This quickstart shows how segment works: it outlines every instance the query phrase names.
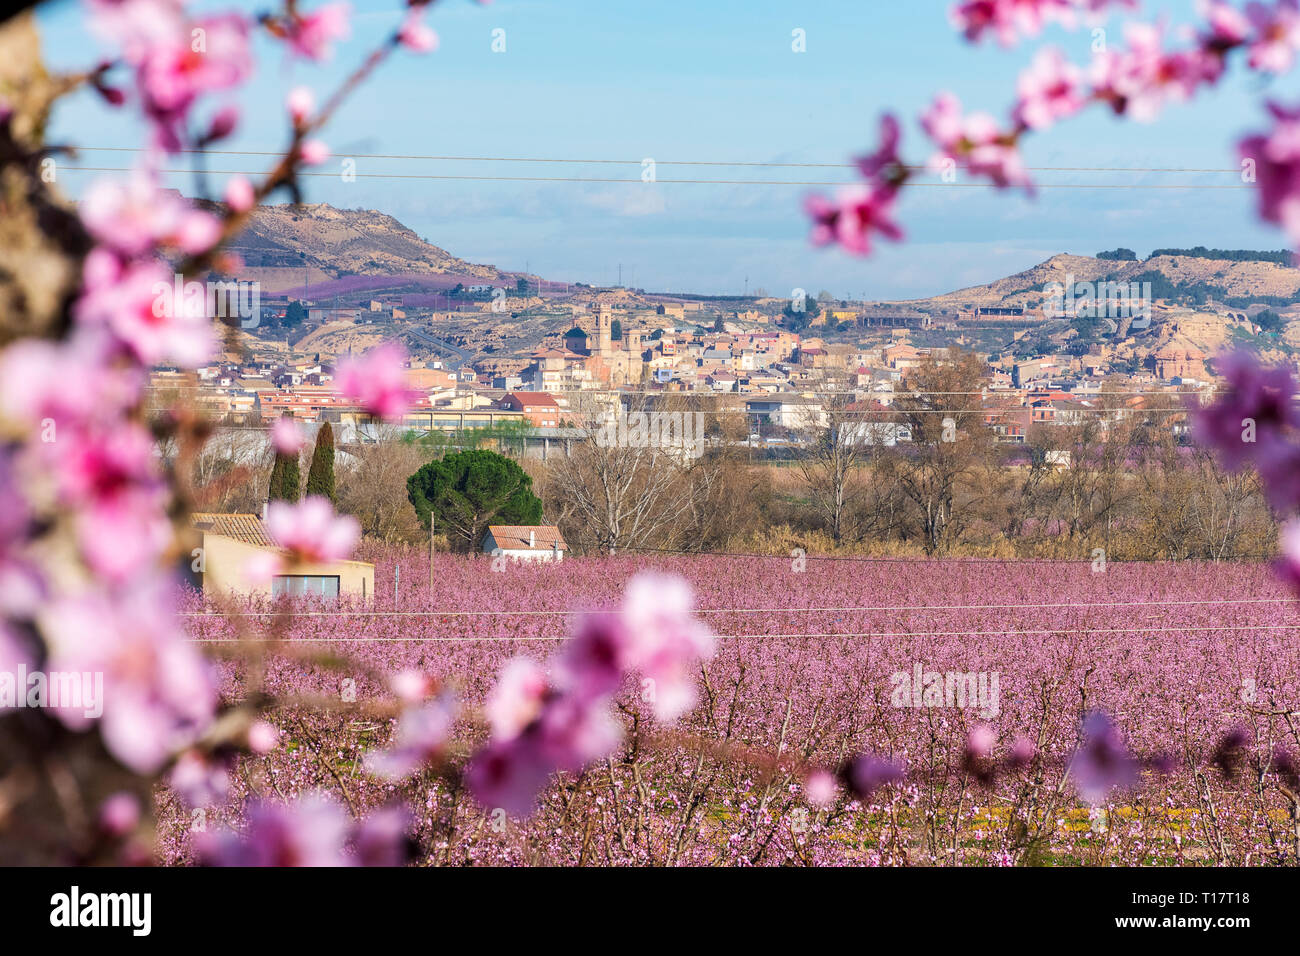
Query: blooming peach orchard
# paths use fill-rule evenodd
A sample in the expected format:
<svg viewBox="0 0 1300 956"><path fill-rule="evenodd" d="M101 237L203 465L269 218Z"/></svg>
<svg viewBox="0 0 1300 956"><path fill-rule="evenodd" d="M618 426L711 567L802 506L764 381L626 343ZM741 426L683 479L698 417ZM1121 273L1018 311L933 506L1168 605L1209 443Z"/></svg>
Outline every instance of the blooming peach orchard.
<svg viewBox="0 0 1300 956"><path fill-rule="evenodd" d="M286 98L283 151L256 183L238 176L221 185L222 204L198 208L159 188L162 168L228 137L241 123L227 97L254 77L251 37L263 32L306 64L340 54L350 31L348 5L288 3L260 14L190 12L181 0L86 0L86 24L100 46L78 74L39 79L0 105L5 251L31 264L7 269L0 400L0 858L6 862L419 863L1296 863L1300 850L1295 615L1291 597L1264 566L888 563L710 557L646 562L620 557L498 570L485 560L443 558L432 594L417 587L365 606L204 604L174 579L192 553L190 467L211 426L185 401L150 421L143 412L146 371L159 362L190 369L210 356L222 327L188 297L159 310L156 285L239 268L225 247L264 198L301 198L300 172L329 158L327 121L392 56L432 54L438 45L420 1L335 91L298 87ZM1020 81L1007 121L966 113L955 95L941 91L920 119L934 171L1032 191L1018 142L1094 105L1146 121L1238 68L1271 74L1291 69L1300 41L1296 0L1204 6L1203 21L1179 30L1137 21L1085 66L1043 50ZM1257 468L1279 513L1300 505L1293 381L1240 359L1227 363L1228 393L1198 420L1229 466ZM74 208L48 173L76 145L45 142L46 119L62 94L81 88L147 122L145 157L131 174L98 182ZM837 199L810 198L814 240L868 253L874 232L899 240L895 200L922 168L901 161L902 123L885 115L878 150L859 164L867 182ZM1271 128L1241 142L1243 178L1259 185L1260 214L1300 240L1300 110L1270 103ZM970 41L1020 42L1046 22L1081 23L1112 6L1101 0L973 0L952 16ZM357 547L358 525L319 498L268 514L278 567L339 557ZM379 349L339 369L339 385L377 417L399 420L407 401L399 351ZM16 692L15 674L100 675L98 706L47 705ZM400 558L408 582L428 580L417 556L373 552L382 580ZM1300 579L1300 529L1285 526L1282 577ZM164 473L153 450L161 439L176 449L175 468ZM278 448L300 440L279 428Z"/></svg>
<svg viewBox="0 0 1300 956"><path fill-rule="evenodd" d="M1294 864L1300 833L1295 798L1297 741L1288 703L1300 692L1300 657L1293 638L1300 611L1265 565L1139 564L860 561L708 556L669 559L589 558L536 566L441 554L431 594L425 552L364 546L379 581L408 581L371 604L308 608L277 628L273 606L185 604L185 632L211 650L232 649L274 630L279 640L263 662L234 657L221 670L219 692L228 700L264 692L276 698L264 753L192 768L161 793L160 834L167 861L244 859L221 835L247 805L277 805L311 795L313 814L267 826L285 858L348 859L347 821L402 804L420 863L863 865L917 863ZM617 673L616 621L573 611L623 610L629 627L676 611L686 595L668 574L690 583L698 625L678 619L696 662L690 672ZM587 692L607 697L599 725L571 725L566 696ZM550 773L512 752L529 733L556 735ZM972 675L959 696L908 684L917 673ZM653 597L658 612L634 607Z"/></svg>

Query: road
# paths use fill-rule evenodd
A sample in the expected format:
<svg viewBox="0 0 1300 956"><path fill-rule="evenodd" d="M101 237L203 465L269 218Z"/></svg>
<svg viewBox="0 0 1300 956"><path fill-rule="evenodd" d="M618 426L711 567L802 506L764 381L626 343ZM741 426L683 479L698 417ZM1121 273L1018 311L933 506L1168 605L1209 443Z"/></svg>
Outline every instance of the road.
<svg viewBox="0 0 1300 956"><path fill-rule="evenodd" d="M471 354L435 336L421 328L413 327L404 330L404 334L409 335L429 346L451 356L443 362L444 367L451 372L456 372L466 362L470 359Z"/></svg>

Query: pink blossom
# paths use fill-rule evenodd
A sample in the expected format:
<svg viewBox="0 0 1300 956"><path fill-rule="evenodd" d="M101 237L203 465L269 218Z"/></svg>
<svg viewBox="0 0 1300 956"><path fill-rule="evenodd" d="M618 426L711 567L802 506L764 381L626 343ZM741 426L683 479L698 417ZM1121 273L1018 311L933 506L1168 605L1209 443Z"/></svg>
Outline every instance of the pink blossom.
<svg viewBox="0 0 1300 956"><path fill-rule="evenodd" d="M968 40L979 41L986 32L992 32L1003 46L1010 46L1021 36L1038 34L1046 23L1054 21L1069 25L1073 23L1074 4L1069 0L966 0L953 7L950 14L954 27L961 30Z"/></svg>
<svg viewBox="0 0 1300 956"><path fill-rule="evenodd" d="M366 411L386 421L399 422L409 406L419 395L407 386L406 370L407 356L405 349L397 342L390 342L370 350L357 358L345 359L339 363L336 374L337 385L345 395L360 402Z"/></svg>
<svg viewBox="0 0 1300 956"><path fill-rule="evenodd" d="M838 787L834 776L825 770L818 770L809 774L804 783L804 790L806 798L811 805L821 808L826 808L833 804Z"/></svg>
<svg viewBox="0 0 1300 956"><path fill-rule="evenodd" d="M1270 101L1268 108L1274 119L1273 128L1266 134L1257 134L1244 139L1238 144L1241 158L1254 163L1258 192L1260 217L1281 227L1293 244L1300 244L1300 108L1287 108Z"/></svg>
<svg viewBox="0 0 1300 956"><path fill-rule="evenodd" d="M1272 464L1275 459L1284 468L1290 457L1291 444L1286 433L1300 426L1300 420L1290 400L1296 384L1289 370L1280 366L1265 368L1250 353L1236 352L1220 357L1216 363L1218 372L1226 379L1227 389L1210 406L1194 409L1193 424L1197 438L1215 449L1226 467L1235 471L1253 459L1265 477L1280 469Z"/></svg>
<svg viewBox="0 0 1300 956"><path fill-rule="evenodd" d="M139 799L133 794L125 791L119 791L107 797L100 806L98 817L98 824L105 833L115 837L120 837L135 829L141 819L141 807Z"/></svg>
<svg viewBox="0 0 1300 956"><path fill-rule="evenodd" d="M173 766L168 777L168 783L189 807L208 807L225 802L229 791L229 773L226 763L192 749L182 753Z"/></svg>
<svg viewBox="0 0 1300 956"><path fill-rule="evenodd" d="M84 262L82 295L74 305L73 313L79 323L106 326L145 366L168 360L186 367L195 367L208 359L214 346L213 329L206 313L206 297L192 298L185 294L177 301L174 275L157 262L124 263L104 249L94 249Z"/></svg>
<svg viewBox="0 0 1300 956"><path fill-rule="evenodd" d="M418 703L424 700L432 689L432 683L422 671L412 668L407 668L392 677L390 681L390 686L399 699L407 703Z"/></svg>
<svg viewBox="0 0 1300 956"><path fill-rule="evenodd" d="M116 368L111 365L112 351L105 346L112 341L105 334L97 336L85 328L78 328L70 338L58 343L46 340L19 339L0 352L0 417L31 430L42 428L47 420L54 425L56 441L59 429L86 423L97 423L105 426L140 397L145 380L139 370ZM69 381L77 381L78 388L67 388Z"/></svg>
<svg viewBox="0 0 1300 956"><path fill-rule="evenodd" d="M190 745L211 721L217 700L208 664L181 635L162 581L152 580L115 588L112 594L94 593L53 599L41 611L38 620L49 649L49 670L103 675L102 715L97 717L70 703L51 710L68 727L79 731L97 723L107 750L126 766L140 773L154 773L170 755Z"/></svg>
<svg viewBox="0 0 1300 956"><path fill-rule="evenodd" d="M121 423L114 430L84 429L68 421L59 439L42 445L44 464L58 476L57 488L60 502L70 507L84 560L98 573L114 581L126 580L155 563L170 539L171 531L164 512L165 492L154 465L152 437L144 427L134 423Z"/></svg>
<svg viewBox="0 0 1300 956"><path fill-rule="evenodd" d="M856 164L862 175L868 179L877 181L883 186L888 186L905 173L904 165L898 153L898 147L900 139L900 128L897 119L891 114L886 114L881 117L879 135L880 142L876 152L856 159Z"/></svg>
<svg viewBox="0 0 1300 956"><path fill-rule="evenodd" d="M607 698L588 700L569 694L556 696L543 710L538 719L522 737L531 737L547 761L558 770L578 771L589 762L606 757L619 743L622 737L622 727L611 713Z"/></svg>
<svg viewBox="0 0 1300 956"><path fill-rule="evenodd" d="M127 257L141 256L159 245L173 245L188 253L202 252L210 248L221 226L212 214L192 207L173 192L160 189L151 174L139 170L122 179L99 179L88 189L80 210L81 218L92 235L104 245Z"/></svg>
<svg viewBox="0 0 1300 956"><path fill-rule="evenodd" d="M218 111L210 123L207 131L203 137L203 142L206 144L215 142L230 136L238 125L239 111L236 106L227 106Z"/></svg>
<svg viewBox="0 0 1300 956"><path fill-rule="evenodd" d="M491 811L500 808L512 816L527 817L533 812L539 792L545 785L553 769L540 750L532 741L521 737L506 741L493 741L473 756L465 769L465 783L479 804Z"/></svg>
<svg viewBox="0 0 1300 956"><path fill-rule="evenodd" d="M993 761L993 753L997 738L994 729L987 724L980 723L972 727L967 736L963 754L963 769L980 782L987 784L993 780L996 770Z"/></svg>
<svg viewBox="0 0 1300 956"><path fill-rule="evenodd" d="M1031 189L1032 185L1015 145L1015 134L1000 131L993 117L986 113L963 114L960 102L953 94L945 92L939 94L921 117L921 126L941 150L930 162L931 167L939 168L949 164L964 165L972 175L988 177L997 187L1020 186Z"/></svg>
<svg viewBox="0 0 1300 956"><path fill-rule="evenodd" d="M578 626L578 633L564 645L558 663L559 681L566 691L572 692L585 699L592 699L615 692L622 683L624 674L632 664L629 634L621 618L612 614L584 615Z"/></svg>
<svg viewBox="0 0 1300 956"><path fill-rule="evenodd" d="M1083 742L1070 761L1069 774L1083 799L1092 804L1104 804L1111 789L1129 787L1137 782L1138 763L1129 753L1120 734L1105 714L1094 712L1086 717L1083 726Z"/></svg>
<svg viewBox="0 0 1300 956"><path fill-rule="evenodd" d="M696 697L694 672L700 662L710 660L714 652L714 638L707 626L693 615L693 595L689 584L679 577L643 571L627 584L622 612L623 623L628 635L628 664L653 682L655 715L661 720L674 720L694 705Z"/></svg>
<svg viewBox="0 0 1300 956"><path fill-rule="evenodd" d="M1201 38L1202 44L1209 47L1227 49L1242 44L1251 32L1251 23L1248 17L1232 4L1218 0L1210 0L1205 6L1203 14L1209 26L1209 33Z"/></svg>
<svg viewBox="0 0 1300 956"><path fill-rule="evenodd" d="M965 752L968 760L974 761L991 759L996 741L996 733L989 725L981 723L973 727L968 734L966 742Z"/></svg>
<svg viewBox="0 0 1300 956"><path fill-rule="evenodd" d="M296 15L287 23L287 40L293 52L302 57L319 61L328 60L332 54L332 44L338 40L345 39L349 33L350 4L340 2L325 4L313 13Z"/></svg>
<svg viewBox="0 0 1300 956"><path fill-rule="evenodd" d="M1163 48L1163 26L1144 23L1130 23L1125 26L1124 34L1128 49L1102 52L1096 55L1089 69L1089 78L1094 96L1109 103L1115 113L1129 116L1138 122L1149 122L1155 119L1169 100L1181 101L1188 99L1196 93L1201 85L1216 83L1223 71L1223 56L1221 50L1199 46L1185 51L1166 53Z"/></svg>
<svg viewBox="0 0 1300 956"><path fill-rule="evenodd" d="M1011 768L1019 770L1029 766L1035 755L1037 749L1034 741L1024 736L1017 736L1011 746L1008 763Z"/></svg>
<svg viewBox="0 0 1300 956"><path fill-rule="evenodd" d="M360 538L360 527L356 519L350 516L337 516L328 498L320 496L309 496L296 503L273 501L267 506L266 527L272 539L289 552L290 560L299 563L327 563L348 558Z"/></svg>
<svg viewBox="0 0 1300 956"><path fill-rule="evenodd" d="M393 805L381 808L364 819L354 830L355 860L358 865L366 867L391 867L405 865L412 858L414 845L408 833L411 823L410 812L402 806Z"/></svg>
<svg viewBox="0 0 1300 956"><path fill-rule="evenodd" d="M90 568L112 582L124 581L154 566L171 539L171 529L165 514L165 495L160 487L121 488L117 493L101 495L84 503L75 518L77 541L83 557Z"/></svg>
<svg viewBox="0 0 1300 956"><path fill-rule="evenodd" d="M305 165L321 165L329 159L330 151L327 145L318 139L308 139L301 143L299 149L299 158Z"/></svg>
<svg viewBox="0 0 1300 956"><path fill-rule="evenodd" d="M902 779L903 775L903 768L894 762L882 759L870 753L864 753L850 761L841 771L841 780L854 796L863 802L868 803L877 791L884 786Z"/></svg>
<svg viewBox="0 0 1300 956"><path fill-rule="evenodd" d="M1225 778L1230 780L1235 778L1251 739L1249 731L1239 724L1230 729L1219 738L1210 756L1210 762L1219 769Z"/></svg>
<svg viewBox="0 0 1300 956"><path fill-rule="evenodd" d="M304 443L304 438L302 430L298 423L290 416L282 415L272 425L270 433L271 442L277 453L284 455L297 455L301 450Z"/></svg>
<svg viewBox="0 0 1300 956"><path fill-rule="evenodd" d="M871 250L871 235L875 231L896 242L904 236L892 217L896 191L871 184L840 190L833 202L819 195L809 196L805 202L805 210L814 222L810 238L815 246L838 243L847 251L859 255L869 254Z"/></svg>
<svg viewBox="0 0 1300 956"><path fill-rule="evenodd" d="M494 739L505 741L515 738L539 716L550 688L545 674L539 666L529 658L511 659L501 670L496 683L485 704L485 713Z"/></svg>
<svg viewBox="0 0 1300 956"><path fill-rule="evenodd" d="M201 860L208 865L221 866L333 867L347 865L352 862L344 850L350 831L350 819L340 807L319 793L309 793L290 805L259 802L250 807L246 829L242 836L228 830L216 830L200 835L196 842Z"/></svg>
<svg viewBox="0 0 1300 956"><path fill-rule="evenodd" d="M301 125L309 118L315 107L315 98L311 88L303 86L297 86L291 90L287 98L286 105L290 116L295 125Z"/></svg>
<svg viewBox="0 0 1300 956"><path fill-rule="evenodd" d="M248 179L242 176L235 176L228 181L223 196L225 202L230 209L237 213L245 212L252 208L256 201L255 191Z"/></svg>
<svg viewBox="0 0 1300 956"><path fill-rule="evenodd" d="M436 49L438 44L437 34L424 22L422 9L412 8L407 14L398 33L399 41L402 45L413 52L420 53L430 52Z"/></svg>
<svg viewBox="0 0 1300 956"><path fill-rule="evenodd" d="M1079 111L1084 104L1081 70L1067 61L1058 49L1051 48L1038 51L1028 69L1021 73L1017 87L1019 99L1014 111L1017 121L1032 129L1042 129Z"/></svg>
<svg viewBox="0 0 1300 956"><path fill-rule="evenodd" d="M184 0L85 0L90 27L97 35L121 47L129 62L136 62L147 48L157 43L169 41L184 28Z"/></svg>
<svg viewBox="0 0 1300 956"><path fill-rule="evenodd" d="M400 716L394 736L393 745L389 750L368 755L366 768L374 775L392 781L403 779L440 755L448 742L458 711L457 703L449 697L438 697L426 705L405 709Z"/></svg>
<svg viewBox="0 0 1300 956"><path fill-rule="evenodd" d="M1271 6L1263 3L1253 2L1246 6L1246 15L1257 32L1257 38L1249 47L1248 63L1252 68L1272 73L1282 73L1290 70L1300 49L1300 4L1295 0L1279 0Z"/></svg>
<svg viewBox="0 0 1300 956"><path fill-rule="evenodd" d="M193 30L181 30L168 42L157 42L147 45L137 67L137 83L140 89L145 113L154 122L156 136L160 145L169 152L175 152L183 146L182 134L189 110L200 96L209 92L229 89L241 84L251 71L252 65L248 39L248 23L241 15L232 13L196 21Z"/></svg>
<svg viewBox="0 0 1300 956"><path fill-rule="evenodd" d="M960 149L965 133L965 127L961 102L954 94L945 91L936 95L930 106L921 114L920 121L922 128L934 143L945 153L955 153Z"/></svg>
<svg viewBox="0 0 1300 956"><path fill-rule="evenodd" d="M275 726L264 720L256 720L250 726L248 732L248 747L253 754L264 755L275 749L279 742L280 732Z"/></svg>
<svg viewBox="0 0 1300 956"><path fill-rule="evenodd" d="M595 615L583 620L575 637L563 648L557 663L557 682L551 685L540 666L525 658L512 659L504 668L484 708L493 733L489 745L472 759L466 777L477 800L488 808L499 806L518 816L530 812L537 793L552 771L576 770L610 753L620 742L623 730L610 711L609 702L627 670L639 670L653 690L652 704L659 720L674 720L695 702L693 667L713 654L713 636L693 615L690 587L678 577L642 572L629 583L621 613Z"/></svg>
<svg viewBox="0 0 1300 956"><path fill-rule="evenodd" d="M216 216L197 210L190 210L182 218L174 238L176 246L183 252L194 255L210 252L222 236L222 223Z"/></svg>

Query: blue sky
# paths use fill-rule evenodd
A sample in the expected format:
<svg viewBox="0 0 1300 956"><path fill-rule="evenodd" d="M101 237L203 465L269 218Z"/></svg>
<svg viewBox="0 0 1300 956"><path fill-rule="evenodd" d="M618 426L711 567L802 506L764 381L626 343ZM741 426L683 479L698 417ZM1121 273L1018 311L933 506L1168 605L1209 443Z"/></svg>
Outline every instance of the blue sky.
<svg viewBox="0 0 1300 956"><path fill-rule="evenodd" d="M801 201L807 186L640 183L640 161L655 158L659 179L848 180L849 170L673 165L675 161L841 163L874 144L878 114L890 108L905 119L904 155L917 162L929 155L914 118L938 89L954 90L968 107L1004 114L1012 100L1016 76L1038 45L1056 44L1078 63L1089 57L1090 33L1055 29L1008 52L994 44L968 45L947 23L945 2L864 0L663 0L649 5L607 0L500 0L485 8L466 0L440 0L428 18L441 37L440 51L420 57L400 51L343 109L324 137L338 156L369 153L626 161L625 165L358 159L356 182L327 177L308 181L306 200L385 211L456 256L562 280L613 284L621 262L624 282L653 290L735 293L760 287L780 296L797 286L874 299L935 294L1018 271L1060 251L1087 254L1123 244L1144 254L1159 246L1282 247L1281 234L1256 222L1250 190L1044 189L1033 201L981 189L909 189L899 207L908 240L866 259L809 247ZM1172 106L1156 124L1144 126L1093 112L1035 137L1024 149L1029 166L1105 167L1106 172L1038 171L1040 183L1235 184L1235 173L1145 173L1114 171L1118 167L1234 168L1236 138L1264 123L1257 103L1264 92L1294 103L1300 92L1293 77L1267 88L1240 73L1190 105ZM400 17L398 0L357 0L351 37L325 66L288 61L272 43L262 44L257 74L239 100L245 116L240 132L221 149L271 151L283 145L283 94L302 83L326 93ZM53 137L90 146L134 146L142 133L88 93L65 100L55 115ZM41 12L47 59L58 67L84 67L96 53L75 0L58 0ZM368 180L367 173L620 178L634 183ZM218 156L208 162L214 170L260 170L266 157ZM1190 1L1142 5L1184 23L1194 15ZM126 166L125 153L84 153L84 165ZM77 196L92 174L66 173L65 189ZM791 51L794 29L805 30L807 53ZM492 52L493 30L505 30L506 52ZM241 1L194 9L265 8ZM171 183L192 193L192 178L178 175ZM1113 44L1122 20L1106 23Z"/></svg>

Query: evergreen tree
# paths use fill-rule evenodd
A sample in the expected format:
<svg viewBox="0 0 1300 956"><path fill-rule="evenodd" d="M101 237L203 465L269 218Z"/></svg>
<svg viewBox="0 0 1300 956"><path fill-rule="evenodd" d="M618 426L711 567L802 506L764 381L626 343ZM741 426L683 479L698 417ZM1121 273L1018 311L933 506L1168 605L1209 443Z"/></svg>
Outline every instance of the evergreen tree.
<svg viewBox="0 0 1300 956"><path fill-rule="evenodd" d="M331 424L327 422L322 424L317 434L306 485L306 494L324 496L336 505L335 476L334 471L335 443Z"/></svg>
<svg viewBox="0 0 1300 956"><path fill-rule="evenodd" d="M268 501L282 500L292 502L298 501L300 497L300 477L298 453L285 454L277 451L272 469L268 490Z"/></svg>
<svg viewBox="0 0 1300 956"><path fill-rule="evenodd" d="M476 449L447 455L422 467L407 480L408 496L423 527L429 529L431 517L436 517L437 527L448 535L457 550L470 551L480 544L490 524L535 525L542 521L542 501L532 491L532 479L514 460L488 450Z"/></svg>
<svg viewBox="0 0 1300 956"><path fill-rule="evenodd" d="M298 454L296 453L284 456L284 466L281 498L286 501L297 502L301 496L301 481Z"/></svg>
<svg viewBox="0 0 1300 956"><path fill-rule="evenodd" d="M283 496L284 457L277 453L275 457L271 473L267 496L268 500L280 500Z"/></svg>

